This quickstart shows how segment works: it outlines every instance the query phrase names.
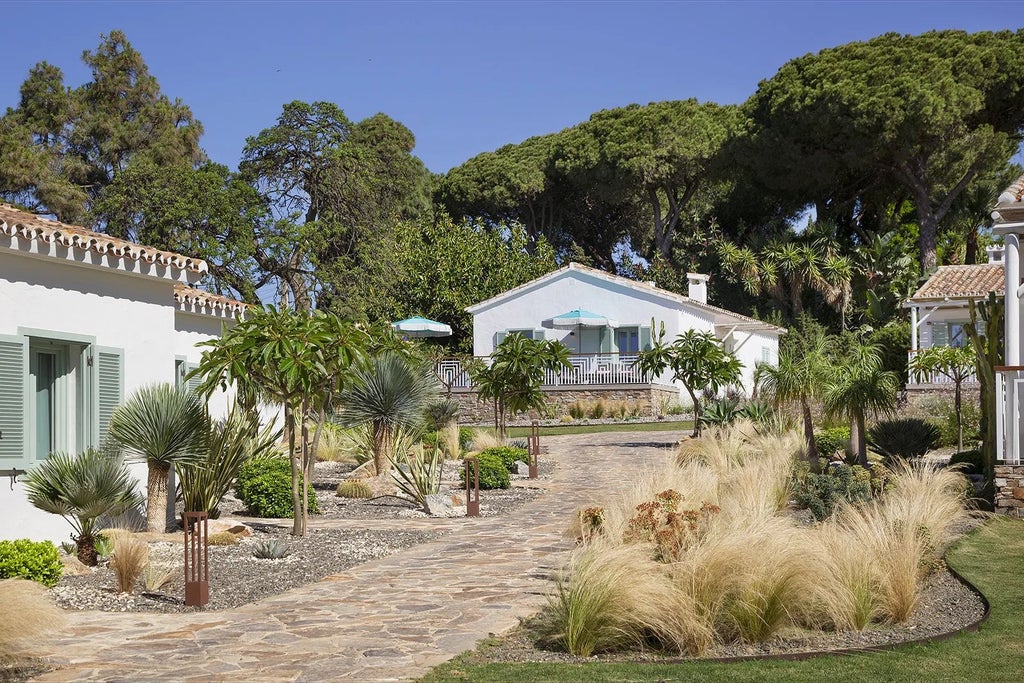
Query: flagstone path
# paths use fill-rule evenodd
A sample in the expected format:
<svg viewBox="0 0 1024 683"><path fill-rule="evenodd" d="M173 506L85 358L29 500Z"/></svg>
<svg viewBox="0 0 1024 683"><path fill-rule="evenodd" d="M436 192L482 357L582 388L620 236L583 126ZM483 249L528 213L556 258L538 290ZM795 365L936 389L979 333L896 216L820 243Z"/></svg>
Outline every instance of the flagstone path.
<svg viewBox="0 0 1024 683"><path fill-rule="evenodd" d="M41 681L390 681L411 679L473 646L482 638L507 631L543 605L553 575L571 544L563 536L572 512L582 505L606 502L636 470L667 458L680 432L594 434L543 438L545 457L560 465L544 485L547 492L507 516L444 520L324 521L323 526L410 527L447 530L439 539L358 566L315 583L235 609L186 614L71 612L61 635L53 640L49 659L60 668L35 679Z"/></svg>

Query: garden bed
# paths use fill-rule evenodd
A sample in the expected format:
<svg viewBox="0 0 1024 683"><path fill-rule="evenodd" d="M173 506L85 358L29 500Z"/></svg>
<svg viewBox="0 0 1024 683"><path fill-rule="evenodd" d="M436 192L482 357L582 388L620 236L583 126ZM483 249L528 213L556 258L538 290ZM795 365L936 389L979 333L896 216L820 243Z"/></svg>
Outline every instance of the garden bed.
<svg viewBox="0 0 1024 683"><path fill-rule="evenodd" d="M768 642L755 644L746 643L716 644L701 657L682 658L677 654L663 654L653 650L621 651L596 654L587 658L577 657L565 652L541 647L534 639L531 619L505 637L489 641L478 649L463 656L459 662L472 665L492 663L546 662L567 663L601 662L676 662L688 660L725 660L768 657L792 657L801 655L863 649L884 649L908 642L935 638L967 628L984 618L986 607L981 597L946 570L932 575L925 582L915 611L907 622L893 626L876 625L863 631L822 632L793 629Z"/></svg>

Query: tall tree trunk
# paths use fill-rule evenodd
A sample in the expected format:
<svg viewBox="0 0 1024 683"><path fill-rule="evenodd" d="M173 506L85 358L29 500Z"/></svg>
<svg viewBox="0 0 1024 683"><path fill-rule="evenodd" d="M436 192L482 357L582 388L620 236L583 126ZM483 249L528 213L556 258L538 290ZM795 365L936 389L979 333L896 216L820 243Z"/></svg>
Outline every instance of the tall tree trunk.
<svg viewBox="0 0 1024 683"><path fill-rule="evenodd" d="M701 433L701 421L702 413L700 403L692 389L688 385L684 384L685 387L693 403L694 417L694 427L692 435L694 437L699 437Z"/></svg>
<svg viewBox="0 0 1024 683"><path fill-rule="evenodd" d="M820 470L819 455L814 436L813 418L810 405L805 395L801 400L801 404L804 426L804 435L807 446L807 455L811 471L817 474Z"/></svg>
<svg viewBox="0 0 1024 683"><path fill-rule="evenodd" d="M291 435L288 440L289 448L289 459L291 467L292 483L293 523L292 536L303 536L305 531L302 524L301 507L302 503L300 481L302 474L300 459L301 455L295 444L295 422L294 413L286 410L286 429Z"/></svg>
<svg viewBox="0 0 1024 683"><path fill-rule="evenodd" d="M866 468L868 467L865 436L865 417L862 411L855 411L852 417L851 424L851 445L860 465Z"/></svg>
<svg viewBox="0 0 1024 683"><path fill-rule="evenodd" d="M963 451L963 437L962 414L962 400L961 386L962 380L958 379L955 384L955 390L954 403L957 425L958 438L957 447L957 451L958 453Z"/></svg>
<svg viewBox="0 0 1024 683"><path fill-rule="evenodd" d="M163 463L151 461L148 463L147 490L147 531L163 534L166 530L167 487L169 470L169 466Z"/></svg>

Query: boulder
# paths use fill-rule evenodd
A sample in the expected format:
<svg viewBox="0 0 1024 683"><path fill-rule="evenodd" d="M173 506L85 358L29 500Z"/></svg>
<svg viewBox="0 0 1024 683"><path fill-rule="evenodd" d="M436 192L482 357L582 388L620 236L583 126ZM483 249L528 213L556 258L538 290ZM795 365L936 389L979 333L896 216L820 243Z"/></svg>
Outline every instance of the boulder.
<svg viewBox="0 0 1024 683"><path fill-rule="evenodd" d="M372 460L370 460L358 467L350 473L349 477L355 479L367 479L377 477L376 469Z"/></svg>
<svg viewBox="0 0 1024 683"><path fill-rule="evenodd" d="M230 533L236 536L245 537L251 536L252 532L250 527L244 523L238 520L227 518L208 520L208 534L212 535L216 533L225 532Z"/></svg>
<svg viewBox="0 0 1024 683"><path fill-rule="evenodd" d="M449 511L452 509L452 500L449 496L442 494L434 494L426 496L426 505L428 512L431 516L442 517L448 516Z"/></svg>
<svg viewBox="0 0 1024 683"><path fill-rule="evenodd" d="M70 575L74 576L90 574L92 570L78 559L76 555L67 555L61 554L61 561L64 567L63 571L64 575Z"/></svg>
<svg viewBox="0 0 1024 683"><path fill-rule="evenodd" d="M529 465L523 461L517 460L514 463L516 469L515 474L522 476L529 476Z"/></svg>

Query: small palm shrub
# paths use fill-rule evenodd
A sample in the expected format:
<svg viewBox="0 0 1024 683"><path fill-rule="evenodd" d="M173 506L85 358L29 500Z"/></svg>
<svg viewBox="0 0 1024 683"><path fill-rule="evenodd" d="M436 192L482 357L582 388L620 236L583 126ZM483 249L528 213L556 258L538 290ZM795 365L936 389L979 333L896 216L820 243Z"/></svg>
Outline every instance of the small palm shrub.
<svg viewBox="0 0 1024 683"><path fill-rule="evenodd" d="M24 479L28 501L41 510L62 516L73 528L72 538L76 542L78 559L88 566L96 566L97 560L94 544L100 518L117 516L141 505L143 499L136 490L136 482L117 453L105 453L91 449L76 456L63 453L55 453L28 472Z"/></svg>
<svg viewBox="0 0 1024 683"><path fill-rule="evenodd" d="M814 432L815 444L819 454L825 458L830 458L839 453L844 453L849 449L851 436L850 427L835 427Z"/></svg>
<svg viewBox="0 0 1024 683"><path fill-rule="evenodd" d="M479 464L479 482L481 490L506 489L511 488L511 481L509 471L501 459L497 456L481 454L478 458ZM460 479L465 486L465 468L463 468L460 475Z"/></svg>
<svg viewBox="0 0 1024 683"><path fill-rule="evenodd" d="M117 580L118 593L132 593L135 585L142 574L148 562L148 545L128 534L118 534L114 542L114 547L107 565L114 570Z"/></svg>
<svg viewBox="0 0 1024 683"><path fill-rule="evenodd" d="M480 452L480 456L491 456L499 458L503 464L510 473L516 470L515 461L529 462L529 454L526 448L514 446L500 446L489 448Z"/></svg>
<svg viewBox="0 0 1024 683"><path fill-rule="evenodd" d="M286 540L275 538L258 541L254 546L252 553L253 557L257 559L270 559L275 560L284 558L291 551Z"/></svg>
<svg viewBox="0 0 1024 683"><path fill-rule="evenodd" d="M355 479L348 479L340 483L336 490L336 495L339 497L354 499L365 499L373 496L373 492L370 486L366 482Z"/></svg>
<svg viewBox="0 0 1024 683"><path fill-rule="evenodd" d="M0 579L19 578L37 582L49 588L54 586L62 576L63 568L59 553L55 545L48 541L36 542L26 539L0 541Z"/></svg>
<svg viewBox="0 0 1024 683"><path fill-rule="evenodd" d="M235 492L237 496L254 516L282 518L293 516L291 465L286 458L252 458L240 466L235 485ZM319 512L314 490L310 487L308 495L308 508L311 513Z"/></svg>
<svg viewBox="0 0 1024 683"><path fill-rule="evenodd" d="M425 409L425 416L428 423L435 431L440 431L451 424L457 422L461 408L457 400L446 398L440 398L429 403Z"/></svg>
<svg viewBox="0 0 1024 683"><path fill-rule="evenodd" d="M897 459L907 460L920 457L936 446L941 436L940 431L934 424L920 418L903 418L881 421L868 428L867 442L873 449L883 455L888 463Z"/></svg>
<svg viewBox="0 0 1024 683"><path fill-rule="evenodd" d="M46 635L58 632L64 618L62 611L54 605L45 587L38 582L17 578L0 579L0 615L5 615L0 620L0 661L10 658L31 653L34 646Z"/></svg>
<svg viewBox="0 0 1024 683"><path fill-rule="evenodd" d="M392 472L392 478L398 491L406 498L418 505L425 512L429 512L427 497L436 494L440 491L440 480L442 472L443 457L436 449L428 453L423 448L419 447L403 454L398 460L396 468Z"/></svg>
<svg viewBox="0 0 1024 683"><path fill-rule="evenodd" d="M852 466L845 464L834 464L828 466L822 474L808 473L794 490L794 499L798 506L809 510L818 521L823 520L831 516L838 506L844 503L860 503L870 501L872 492L870 472L859 466Z"/></svg>
<svg viewBox="0 0 1024 683"><path fill-rule="evenodd" d="M265 458L276 454L281 431L270 425L261 427L257 417L249 415L238 409L233 409L224 420L212 422L208 433L204 459L177 463L176 470L185 511L206 511L211 519L217 519L220 513L219 504L229 490L243 464L253 458Z"/></svg>

